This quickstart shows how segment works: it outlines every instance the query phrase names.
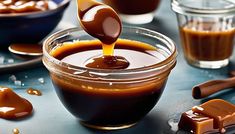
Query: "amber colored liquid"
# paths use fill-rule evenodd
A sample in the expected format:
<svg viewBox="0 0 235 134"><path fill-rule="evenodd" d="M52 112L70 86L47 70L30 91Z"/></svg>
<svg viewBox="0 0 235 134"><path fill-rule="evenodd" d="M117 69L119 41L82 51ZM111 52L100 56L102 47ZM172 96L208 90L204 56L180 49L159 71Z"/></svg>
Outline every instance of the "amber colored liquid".
<svg viewBox="0 0 235 134"><path fill-rule="evenodd" d="M31 95L41 96L42 95L41 91L36 89L30 88L28 90L27 88L27 93Z"/></svg>
<svg viewBox="0 0 235 134"><path fill-rule="evenodd" d="M147 114L154 106L160 97L162 93L169 72L167 71L162 79L154 78L150 80L141 81L116 83L108 82L90 81L74 78L67 76L63 76L51 73L53 84L60 99L68 110L77 117L78 117L83 121L89 124L98 125L106 125L129 124L137 122ZM164 58L163 54L154 47L144 43L127 40L117 40L115 48L115 54L126 58L130 64L127 69L131 69L143 67L155 64L163 60ZM92 41L80 41L72 43L67 43L51 52L52 56L66 63L81 67L85 67L86 61L98 55L102 55L101 44L98 40Z"/></svg>
<svg viewBox="0 0 235 134"><path fill-rule="evenodd" d="M104 3L109 5L113 8L118 12L124 14L133 14L131 15L140 14L144 14L152 12L157 8L160 2L160 0L103 0Z"/></svg>
<svg viewBox="0 0 235 134"><path fill-rule="evenodd" d="M12 44L10 47L10 49L17 52L26 53L34 53L39 54L37 53L42 53L42 46L37 44Z"/></svg>
<svg viewBox="0 0 235 134"><path fill-rule="evenodd" d="M92 0L78 0L78 6L77 4L78 10L78 15L80 22L81 25L86 32L94 37L98 38L102 43L103 52L103 56L95 57L89 62L87 63L86 67L90 68L107 69L124 69L128 67L129 66L129 62L123 57L119 56L113 56L114 46L115 46L115 42L118 38L121 32L122 28L122 24L120 19L115 11L111 8L101 3L98 3Z"/></svg>
<svg viewBox="0 0 235 134"><path fill-rule="evenodd" d="M228 59L232 54L233 48L233 42L235 34L235 29L232 28L228 30L223 30L215 31L211 28L216 24L212 23L200 23L200 29L194 28L192 28L192 24L191 22L180 28L180 32L182 44L185 56L187 58L191 60L212 61L216 61Z"/></svg>
<svg viewBox="0 0 235 134"><path fill-rule="evenodd" d="M148 44L140 42L134 41L129 40L119 39L116 43L114 56L119 57L124 57L129 63L129 65L127 69L130 69L139 68L152 65L164 60L165 58L163 54L154 47ZM75 66L86 67L87 63L95 58L104 56L101 54L103 53L102 48L101 42L97 40L92 40L88 41L80 41L73 43L66 43L62 46L51 52L51 55L64 62Z"/></svg>
<svg viewBox="0 0 235 134"><path fill-rule="evenodd" d="M31 103L27 100L23 98L22 98L12 91L11 89L3 87L0 87L0 118L11 119L15 119L27 116L31 114L33 109L33 107Z"/></svg>

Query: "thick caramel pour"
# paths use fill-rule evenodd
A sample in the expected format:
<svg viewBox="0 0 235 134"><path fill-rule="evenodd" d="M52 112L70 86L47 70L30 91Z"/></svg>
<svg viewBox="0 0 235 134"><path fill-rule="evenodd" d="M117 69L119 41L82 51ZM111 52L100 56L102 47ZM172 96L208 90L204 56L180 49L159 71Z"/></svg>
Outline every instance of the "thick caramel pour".
<svg viewBox="0 0 235 134"><path fill-rule="evenodd" d="M0 87L0 118L11 119L15 119L27 116L31 114L33 110L33 107L31 103L27 100L21 97L14 92L13 91L12 89L4 87Z"/></svg>
<svg viewBox="0 0 235 134"><path fill-rule="evenodd" d="M117 14L113 9L108 6L101 3L96 2L92 0L78 0L78 14L80 21L81 24L84 30L89 34L97 38L102 42L103 56L101 57L96 57L90 61L85 66L90 68L107 69L124 69L128 67L129 66L129 62L123 57L119 56L113 56L115 43L119 36L121 32L121 29L122 25L120 19Z"/></svg>

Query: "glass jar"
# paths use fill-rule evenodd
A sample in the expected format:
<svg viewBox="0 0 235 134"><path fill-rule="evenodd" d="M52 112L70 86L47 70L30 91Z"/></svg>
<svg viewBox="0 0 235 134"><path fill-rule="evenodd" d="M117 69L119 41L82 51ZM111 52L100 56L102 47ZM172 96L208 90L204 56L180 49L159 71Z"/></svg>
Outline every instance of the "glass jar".
<svg viewBox="0 0 235 134"><path fill-rule="evenodd" d="M228 0L172 0L172 9L176 12L181 40L182 47L184 52L184 55L188 63L191 65L202 68L220 68L225 66L229 64L229 59L232 55L233 49L235 30L235 5L234 1Z"/></svg>
<svg viewBox="0 0 235 134"><path fill-rule="evenodd" d="M151 22L153 20L155 12L158 7L160 3L160 0L144 0L146 1L140 0L103 0L104 3L112 7L117 12L118 12L123 22L129 23L132 24L143 24Z"/></svg>

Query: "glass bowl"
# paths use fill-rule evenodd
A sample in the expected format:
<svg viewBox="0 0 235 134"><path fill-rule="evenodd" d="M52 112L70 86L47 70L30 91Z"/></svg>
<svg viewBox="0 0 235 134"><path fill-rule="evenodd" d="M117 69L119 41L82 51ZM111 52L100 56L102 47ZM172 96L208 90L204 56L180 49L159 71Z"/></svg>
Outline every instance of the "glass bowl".
<svg viewBox="0 0 235 134"><path fill-rule="evenodd" d="M65 63L51 56L50 53L64 42L70 42L76 40L82 41L85 40L95 40L93 38L80 28L74 28L61 31L54 34L49 37L44 41L43 50L43 62L47 69L49 70L51 78L57 94L59 98L66 108L76 117L80 120L83 125L96 129L111 130L126 128L134 125L140 120L153 108L160 98L166 84L168 76L176 63L176 49L175 45L171 39L159 33L147 29L132 27L124 27L120 38L144 42L153 46L164 54L164 60L158 63L148 66L133 69L111 70L90 69L72 65Z"/></svg>

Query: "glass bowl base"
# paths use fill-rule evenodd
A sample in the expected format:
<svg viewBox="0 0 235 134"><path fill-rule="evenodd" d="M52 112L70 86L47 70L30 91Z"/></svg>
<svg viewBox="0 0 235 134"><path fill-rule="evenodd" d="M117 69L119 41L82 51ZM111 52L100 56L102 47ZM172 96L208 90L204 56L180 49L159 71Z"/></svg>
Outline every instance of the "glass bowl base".
<svg viewBox="0 0 235 134"><path fill-rule="evenodd" d="M216 61L207 61L193 60L187 59L187 61L190 65L201 68L210 69L217 69L227 66L229 62L229 59L222 60Z"/></svg>
<svg viewBox="0 0 235 134"><path fill-rule="evenodd" d="M118 130L128 128L133 126L137 124L137 121L136 123L128 124L113 125L102 126L90 124L86 122L82 121L80 121L81 124L86 127L99 130Z"/></svg>

